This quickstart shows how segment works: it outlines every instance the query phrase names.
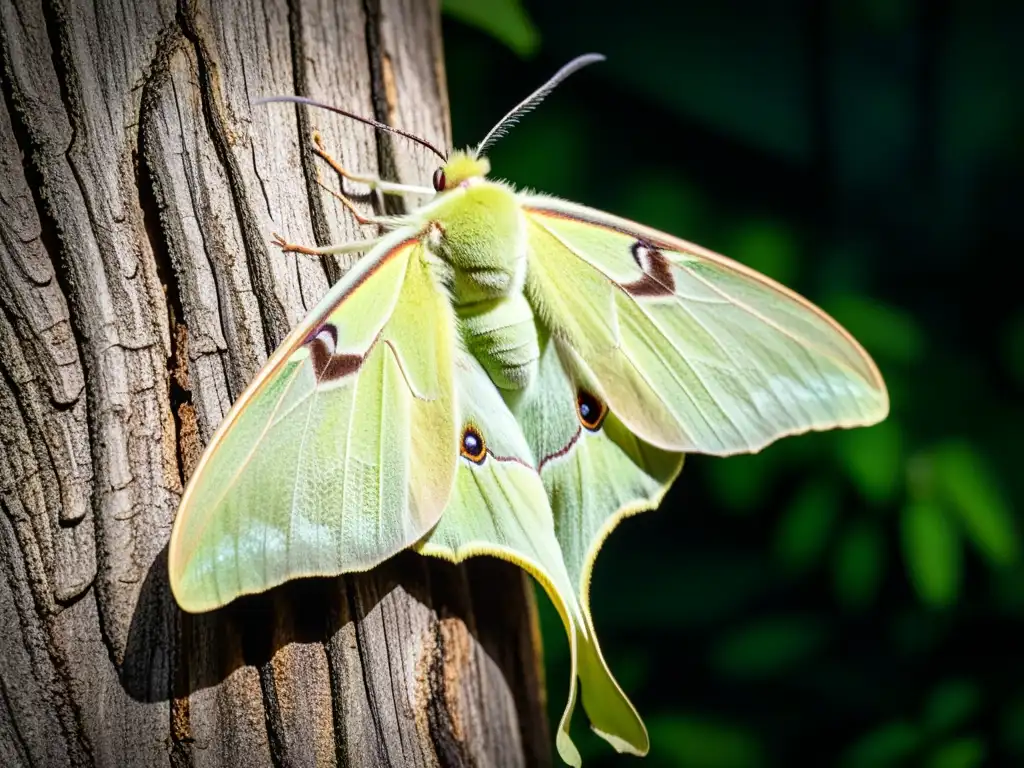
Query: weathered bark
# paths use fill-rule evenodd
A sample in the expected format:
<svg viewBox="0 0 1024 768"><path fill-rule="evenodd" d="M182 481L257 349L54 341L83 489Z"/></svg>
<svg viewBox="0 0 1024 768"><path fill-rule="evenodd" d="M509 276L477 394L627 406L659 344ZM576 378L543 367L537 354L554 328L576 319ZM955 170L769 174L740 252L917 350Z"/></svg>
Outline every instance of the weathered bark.
<svg viewBox="0 0 1024 768"><path fill-rule="evenodd" d="M273 230L297 242L326 242L367 236L317 185L307 136L317 126L335 154L356 170L382 170L404 180L427 180L434 163L421 149L324 112L309 113L284 105L249 106L259 96L299 92L378 117L446 145L449 133L436 0L180 0L0 0L0 504L0 765L538 765L550 762L531 586L517 569L487 560L458 568L405 553L368 575L298 582L200 617L181 614L170 595L166 575L166 543L182 486L212 430L273 348L341 273L343 263L282 254L268 244Z"/></svg>

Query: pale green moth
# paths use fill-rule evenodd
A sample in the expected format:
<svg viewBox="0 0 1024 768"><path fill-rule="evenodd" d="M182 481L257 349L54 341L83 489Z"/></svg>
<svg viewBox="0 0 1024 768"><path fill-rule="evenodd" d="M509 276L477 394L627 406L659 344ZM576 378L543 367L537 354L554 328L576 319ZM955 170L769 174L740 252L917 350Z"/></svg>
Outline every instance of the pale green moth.
<svg viewBox="0 0 1024 768"><path fill-rule="evenodd" d="M605 537L626 516L656 507L690 452L721 456L758 451L780 437L816 430L875 424L888 414L888 393L874 362L848 332L807 300L740 264L659 231L552 197L522 193L489 178L484 150L570 73L603 57L593 54L577 58L502 119L475 150L451 153L434 175L433 190L349 175L384 193L434 195L430 202L405 216L374 218L389 231L375 240L316 249L284 248L317 253L367 252L277 349L219 426L185 489L170 540L170 587L183 610L201 613L299 577L368 570L405 548L457 562L475 554L490 554L519 564L539 580L563 617L575 669L556 741L565 762L578 766L581 759L568 734L578 675L591 727L618 750L643 756L649 747L646 729L601 658L587 596L594 559Z"/></svg>

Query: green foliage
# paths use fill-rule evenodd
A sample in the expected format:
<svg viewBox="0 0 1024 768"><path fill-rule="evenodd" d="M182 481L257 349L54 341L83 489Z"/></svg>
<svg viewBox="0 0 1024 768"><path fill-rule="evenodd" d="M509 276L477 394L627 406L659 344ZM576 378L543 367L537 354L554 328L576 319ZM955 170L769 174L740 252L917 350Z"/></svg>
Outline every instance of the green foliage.
<svg viewBox="0 0 1024 768"><path fill-rule="evenodd" d="M753 219L741 223L735 230L727 242L728 253L741 254L743 263L786 285L794 285L798 276L800 256L794 233L780 222L767 219Z"/></svg>
<svg viewBox="0 0 1024 768"><path fill-rule="evenodd" d="M889 373L886 363L909 364L921 359L926 350L925 336L917 321L906 311L867 296L845 293L822 302L824 308L850 331L877 359L885 374Z"/></svg>
<svg viewBox="0 0 1024 768"><path fill-rule="evenodd" d="M884 575L885 561L884 537L880 526L876 521L861 519L849 523L840 541L834 560L834 588L837 601L847 609L858 610L868 607L874 600Z"/></svg>
<svg viewBox="0 0 1024 768"><path fill-rule="evenodd" d="M970 680L952 679L940 683L934 690L926 705L921 724L931 731L940 733L960 726L978 711L981 701L981 695L977 685Z"/></svg>
<svg viewBox="0 0 1024 768"><path fill-rule="evenodd" d="M703 465L708 475L709 482L714 486L719 502L729 510L738 513L748 512L756 509L767 490L767 485L773 477L772 466L778 463L780 456L767 452L757 454L733 456L726 459L709 459Z"/></svg>
<svg viewBox="0 0 1024 768"><path fill-rule="evenodd" d="M902 435L895 419L890 419L869 428L843 431L837 435L837 457L850 479L868 503L879 505L893 502L899 493L903 474Z"/></svg>
<svg viewBox="0 0 1024 768"><path fill-rule="evenodd" d="M802 573L815 566L825 554L830 535L835 527L839 512L839 492L835 484L821 480L810 480L800 491L790 503L779 522L775 532L774 553L781 565L792 573Z"/></svg>
<svg viewBox="0 0 1024 768"><path fill-rule="evenodd" d="M921 741L921 733L914 725L901 721L894 721L880 726L863 736L847 753L843 764L849 768L878 768L901 765L913 755Z"/></svg>
<svg viewBox="0 0 1024 768"><path fill-rule="evenodd" d="M1018 557L1019 544L1010 506L1003 497L991 470L977 451L963 441L948 441L935 450L932 457L936 494L957 516L964 533L987 559L994 565L1008 565Z"/></svg>
<svg viewBox="0 0 1024 768"><path fill-rule="evenodd" d="M533 55L540 44L539 32L519 0L443 0L441 9L444 13L465 23L477 27L507 46L521 56L528 57Z"/></svg>
<svg viewBox="0 0 1024 768"><path fill-rule="evenodd" d="M805 617L778 617L748 624L724 635L712 655L711 664L723 674L730 677L763 678L782 673L803 661L820 647L824 638L823 628L818 621Z"/></svg>
<svg viewBox="0 0 1024 768"><path fill-rule="evenodd" d="M670 763L681 768L756 768L764 763L763 750L756 737L741 727L720 722L708 718L677 714L648 718L648 729L653 742L662 750L658 757L660 764Z"/></svg>
<svg viewBox="0 0 1024 768"><path fill-rule="evenodd" d="M937 747L929 757L926 763L928 768L976 768L983 765L986 755L986 747L984 741L976 737L961 737L950 741Z"/></svg>
<svg viewBox="0 0 1024 768"><path fill-rule="evenodd" d="M961 548L953 523L943 508L936 503L926 500L908 502L901 512L904 555L909 578L922 601L936 607L946 607L954 603L960 592L961 580Z"/></svg>

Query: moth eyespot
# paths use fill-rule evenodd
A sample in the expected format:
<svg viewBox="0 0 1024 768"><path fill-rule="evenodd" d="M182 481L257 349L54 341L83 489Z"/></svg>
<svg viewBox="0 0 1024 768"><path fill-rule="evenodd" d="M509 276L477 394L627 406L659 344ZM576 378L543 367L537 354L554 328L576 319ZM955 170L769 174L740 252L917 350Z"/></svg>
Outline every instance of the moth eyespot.
<svg viewBox="0 0 1024 768"><path fill-rule="evenodd" d="M487 451L485 442L483 437L477 428L472 425L467 425L464 429L462 436L461 443L460 452L462 456L477 464L482 464L486 456Z"/></svg>
<svg viewBox="0 0 1024 768"><path fill-rule="evenodd" d="M672 296L675 292L675 282L670 261L660 249L652 242L642 239L637 239L630 247L632 258L643 274L633 282L623 284L623 288L633 296L642 296L655 297Z"/></svg>
<svg viewBox="0 0 1024 768"><path fill-rule="evenodd" d="M337 330L333 325L329 324L319 330L313 340L322 344L325 352L329 356L334 354L337 346Z"/></svg>
<svg viewBox="0 0 1024 768"><path fill-rule="evenodd" d="M443 168L439 168L434 171L432 182L434 188L436 192L440 192L446 190L446 177Z"/></svg>
<svg viewBox="0 0 1024 768"><path fill-rule="evenodd" d="M588 391L581 389L577 395L577 415L582 425L589 431L598 431L602 425L608 411L606 404Z"/></svg>
<svg viewBox="0 0 1024 768"><path fill-rule="evenodd" d="M658 252L654 245L644 240L637 240L631 245L630 250L634 261L641 270L646 273L651 271L652 259Z"/></svg>

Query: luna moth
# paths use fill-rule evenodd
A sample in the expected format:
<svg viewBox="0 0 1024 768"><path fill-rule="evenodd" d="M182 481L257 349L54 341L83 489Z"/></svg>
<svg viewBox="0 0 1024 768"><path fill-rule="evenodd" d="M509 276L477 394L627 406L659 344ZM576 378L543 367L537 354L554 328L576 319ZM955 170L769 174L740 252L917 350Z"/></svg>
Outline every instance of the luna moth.
<svg viewBox="0 0 1024 768"><path fill-rule="evenodd" d="M889 413L887 389L873 360L848 332L811 302L740 263L646 226L553 197L523 192L489 178L488 147L569 74L604 57L591 53L569 63L504 117L476 148L444 154L425 141L365 118L355 118L415 139L443 158L429 189L345 173L383 194L419 193L432 199L406 215L373 218L386 232L373 240L309 249L277 241L286 250L320 254L365 253L282 343L221 422L186 485L168 546L170 586L179 605L188 612L208 611L299 577L366 571L406 548L455 562L483 553L515 562L536 578L554 602L567 631L573 670L555 745L564 761L578 767L582 760L568 733L580 681L584 708L595 731L619 751L643 756L650 748L646 728L604 662L591 615L589 586L596 553L620 519L657 506L690 452L720 456L756 452L784 435L875 424Z"/></svg>

